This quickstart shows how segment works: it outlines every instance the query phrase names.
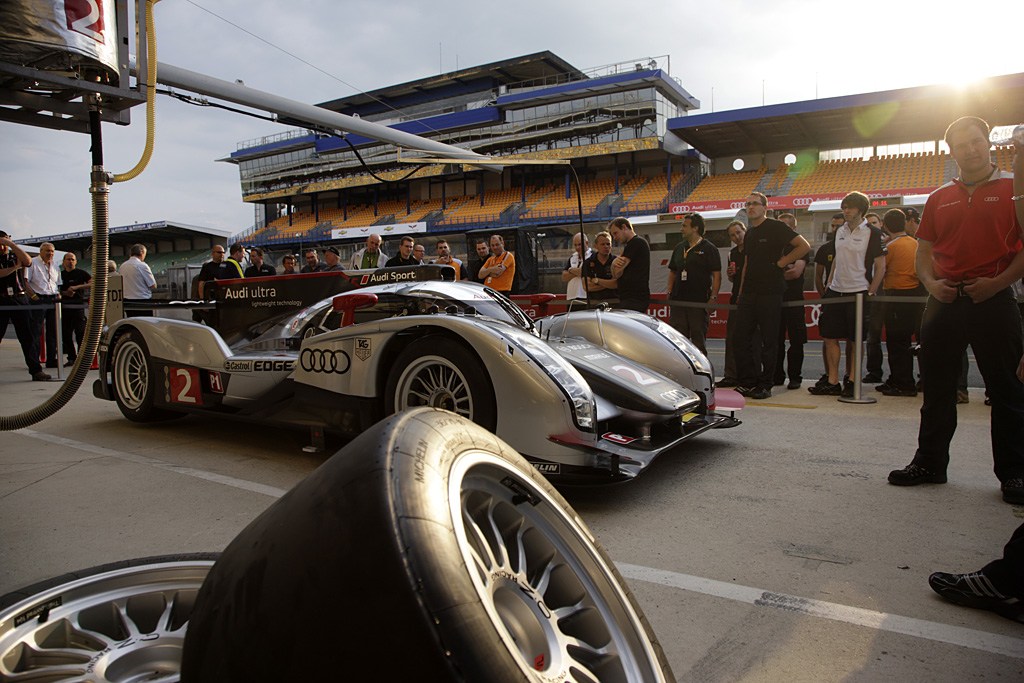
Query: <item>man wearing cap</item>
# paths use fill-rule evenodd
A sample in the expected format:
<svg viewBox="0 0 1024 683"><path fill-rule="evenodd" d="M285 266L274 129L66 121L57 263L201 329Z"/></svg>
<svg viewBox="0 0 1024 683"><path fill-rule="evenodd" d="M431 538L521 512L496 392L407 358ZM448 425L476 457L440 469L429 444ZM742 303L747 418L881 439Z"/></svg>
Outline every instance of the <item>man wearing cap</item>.
<svg viewBox="0 0 1024 683"><path fill-rule="evenodd" d="M333 245L326 248L324 253L325 265L322 270L322 272L339 272L344 271L344 267L341 265L339 252Z"/></svg>
<svg viewBox="0 0 1024 683"><path fill-rule="evenodd" d="M276 275L276 268L264 262L264 253L262 249L258 247L252 247L249 252L251 266L245 270L244 274L245 278L273 276Z"/></svg>
<svg viewBox="0 0 1024 683"><path fill-rule="evenodd" d="M910 465L889 474L889 483L903 486L946 483L951 441L957 424L956 392L961 356L969 343L973 351L991 401L991 440L995 473L1000 482L1004 502L1017 505L1024 504L1024 386L1014 373L1024 352L1024 333L1011 286L1024 275L1024 251L1020 237L1024 215L1024 146L1016 144L1013 174L1005 172L991 162L988 122L976 117L962 117L946 129L945 140L961 175L933 192L927 200L917 238L916 270L921 283L929 293L922 326L921 361L924 391L917 450Z"/></svg>
<svg viewBox="0 0 1024 683"><path fill-rule="evenodd" d="M29 303L20 276L20 271L31 264L31 258L17 245L11 240L5 231L0 230L0 339L5 335L9 322L13 323L29 373L35 381L46 381L51 379L50 375L44 371L39 361L38 337L32 334L29 311L27 307ZM26 307L22 310L2 310L3 307Z"/></svg>
<svg viewBox="0 0 1024 683"><path fill-rule="evenodd" d="M46 355L46 367L55 369L58 365L57 350L57 330L54 304L60 299L60 270L54 259L55 249L53 243L45 242L40 245L39 255L31 259L31 263L25 270L25 282L31 303L47 305L45 310L41 308L33 310L31 316L33 338L38 340L43 332L45 323Z"/></svg>
<svg viewBox="0 0 1024 683"><path fill-rule="evenodd" d="M380 235L376 234L370 234L366 239L365 247L356 251L353 255L350 264L350 268L354 270L365 269L373 269L384 266L388 259L388 255L381 250L380 247L382 241Z"/></svg>
<svg viewBox="0 0 1024 683"><path fill-rule="evenodd" d="M901 209L906 217L906 234L912 238L916 238L916 234L921 222L921 214L915 207L905 207Z"/></svg>

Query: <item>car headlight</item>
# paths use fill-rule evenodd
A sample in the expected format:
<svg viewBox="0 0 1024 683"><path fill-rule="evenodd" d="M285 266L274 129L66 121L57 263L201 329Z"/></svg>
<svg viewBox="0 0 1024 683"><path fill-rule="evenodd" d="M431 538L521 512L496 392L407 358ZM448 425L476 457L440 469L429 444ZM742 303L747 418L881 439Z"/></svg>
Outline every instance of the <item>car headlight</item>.
<svg viewBox="0 0 1024 683"><path fill-rule="evenodd" d="M593 432L595 428L597 410L592 390L581 374L570 364L540 340L526 334L509 335L509 339L524 353L535 361L553 380L558 387L567 395L577 427L582 431Z"/></svg>
<svg viewBox="0 0 1024 683"><path fill-rule="evenodd" d="M697 372L708 374L712 373L712 367L709 361L690 340L670 325L658 319L657 332L677 346L693 365Z"/></svg>

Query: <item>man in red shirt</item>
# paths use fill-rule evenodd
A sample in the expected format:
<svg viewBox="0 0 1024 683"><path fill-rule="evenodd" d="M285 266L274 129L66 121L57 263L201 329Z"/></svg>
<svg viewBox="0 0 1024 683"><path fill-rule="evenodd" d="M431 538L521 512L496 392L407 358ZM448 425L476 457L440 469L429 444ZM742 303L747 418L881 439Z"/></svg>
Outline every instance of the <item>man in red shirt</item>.
<svg viewBox="0 0 1024 683"><path fill-rule="evenodd" d="M1012 504L1024 504L1024 385L1013 374L1024 350L1021 319L1010 285L1024 276L1024 252L1021 241L1021 225L1024 220L1024 147L1017 145L1013 175L1002 171L990 161L989 124L976 117L962 117L949 126L944 136L961 176L936 190L927 201L917 235L919 243L916 259L917 275L929 294L922 326L921 361L924 392L917 451L910 466L889 473L889 483L906 486L927 483L945 483L949 456L949 445L956 428L956 388L962 354L970 343L992 402L991 427L994 470L1001 483L1003 499Z"/></svg>

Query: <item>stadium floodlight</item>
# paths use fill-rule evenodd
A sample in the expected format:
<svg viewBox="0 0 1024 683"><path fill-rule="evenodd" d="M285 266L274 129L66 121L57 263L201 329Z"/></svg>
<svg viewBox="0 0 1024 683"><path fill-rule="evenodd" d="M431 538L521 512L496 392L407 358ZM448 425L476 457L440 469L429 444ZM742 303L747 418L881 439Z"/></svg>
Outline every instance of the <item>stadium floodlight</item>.
<svg viewBox="0 0 1024 683"><path fill-rule="evenodd" d="M450 145L312 105L307 104L245 86L237 82L230 82L160 62L157 69L157 82L167 86L265 111L278 116L320 127L361 135L403 148L413 148L437 155L444 159L441 163L451 163L456 159L462 163L470 163L492 171L501 172L501 166L496 166L491 158ZM134 56L131 60L131 70L135 70Z"/></svg>

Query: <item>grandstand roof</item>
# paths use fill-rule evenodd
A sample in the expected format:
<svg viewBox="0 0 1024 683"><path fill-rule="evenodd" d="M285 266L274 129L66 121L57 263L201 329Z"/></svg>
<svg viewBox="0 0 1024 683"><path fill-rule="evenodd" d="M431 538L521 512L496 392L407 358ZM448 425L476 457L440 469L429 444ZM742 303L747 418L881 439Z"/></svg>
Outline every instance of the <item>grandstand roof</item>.
<svg viewBox="0 0 1024 683"><path fill-rule="evenodd" d="M363 116L388 108L384 103L398 104L404 99L414 98L426 100L448 96L453 85L461 85L478 90L480 81L485 80L495 85L517 83L564 74L571 74L577 78L585 78L581 71L550 51L544 51L482 65L465 68L458 71L438 74L433 76L321 103L317 106L345 113L356 112Z"/></svg>
<svg viewBox="0 0 1024 683"><path fill-rule="evenodd" d="M195 226L167 220L109 228L110 244L121 246L139 243L152 244L162 241L168 241L198 237L228 239L235 233L231 231ZM56 249L64 251L81 251L91 247L93 242L92 230L19 240L18 243L37 246L45 242L53 243Z"/></svg>
<svg viewBox="0 0 1024 683"><path fill-rule="evenodd" d="M668 127L671 132L710 158L759 153L851 148L941 139L948 124L960 116L973 115L986 119L992 126L1017 124L1024 120L1024 73L982 79L969 85L932 85L679 117L669 120Z"/></svg>

